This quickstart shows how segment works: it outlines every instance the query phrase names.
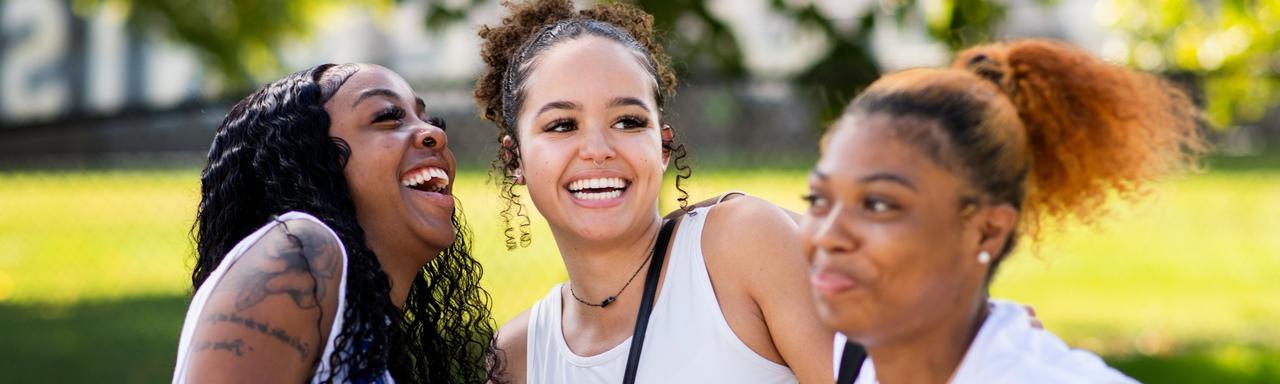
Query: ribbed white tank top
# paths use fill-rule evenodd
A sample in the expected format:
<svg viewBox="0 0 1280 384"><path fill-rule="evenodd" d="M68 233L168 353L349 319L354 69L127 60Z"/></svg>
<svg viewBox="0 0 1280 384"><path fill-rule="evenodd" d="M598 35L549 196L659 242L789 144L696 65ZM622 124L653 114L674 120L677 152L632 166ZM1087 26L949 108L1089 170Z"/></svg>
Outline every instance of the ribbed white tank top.
<svg viewBox="0 0 1280 384"><path fill-rule="evenodd" d="M796 383L797 379L790 369L761 357L744 344L733 332L722 314L707 272L701 246L701 236L708 208L699 208L683 219L678 228L667 263L665 280L654 305L636 378L636 383ZM527 382L531 384L586 383L621 383L631 342L629 338L606 352L592 356L579 356L570 351L564 339L561 321L562 306L561 285L556 285L545 298L534 305L530 312L527 339Z"/></svg>
<svg viewBox="0 0 1280 384"><path fill-rule="evenodd" d="M334 353L336 339L344 324L345 295L347 272L347 256L345 248L334 231L317 218L302 212L292 211L279 216L278 221L271 221L237 243L195 293L185 319L181 335L173 380L173 384L188 382L185 368L195 330L201 318L201 314L217 282L220 281L231 265L262 237L281 222L296 219L308 220L323 226L338 243L342 253L342 271L337 294L338 302L335 318L331 327L328 338L311 382L319 382L318 378L325 376L330 369L329 358ZM345 382L345 375L340 371L334 375L334 382ZM387 383L394 383L389 373L384 374L382 380Z"/></svg>

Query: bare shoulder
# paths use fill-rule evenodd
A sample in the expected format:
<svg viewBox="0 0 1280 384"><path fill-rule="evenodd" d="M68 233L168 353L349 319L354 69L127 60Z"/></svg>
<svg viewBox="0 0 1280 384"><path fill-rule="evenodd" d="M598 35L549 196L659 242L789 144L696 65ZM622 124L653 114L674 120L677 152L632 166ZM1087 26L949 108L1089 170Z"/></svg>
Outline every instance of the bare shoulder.
<svg viewBox="0 0 1280 384"><path fill-rule="evenodd" d="M525 383L528 328L530 311L526 310L510 320L499 329L496 342L498 350L495 352L500 360L501 365L499 375L508 383Z"/></svg>
<svg viewBox="0 0 1280 384"><path fill-rule="evenodd" d="M291 219L277 222L229 266L220 280L207 282L214 285L198 319L188 356L188 376L216 381L241 381L245 379L276 381L300 381L311 376L311 370L323 350L335 317L343 266L341 243L325 225L306 219Z"/></svg>
<svg viewBox="0 0 1280 384"><path fill-rule="evenodd" d="M725 247L724 251L748 250L757 249L760 244L774 243L778 241L794 241L797 237L797 223L787 211L763 199L752 196L741 196L718 204L710 209L703 235L705 244L709 239L714 244Z"/></svg>
<svg viewBox="0 0 1280 384"><path fill-rule="evenodd" d="M786 211L765 200L751 196L743 196L718 204L710 209L703 230L702 238L703 254L708 268L717 286L736 283L750 293L754 301L759 301L758 293L773 291L779 281L789 279L789 274L803 275L806 268L798 233L798 227ZM718 296L723 294L717 289Z"/></svg>
<svg viewBox="0 0 1280 384"><path fill-rule="evenodd" d="M765 325L765 329L752 332L752 321L739 321L743 328L735 327L733 308L724 307L723 300L731 291L718 289L722 284L716 283L718 297L722 300L722 309L731 327L748 346L759 353L791 368L801 382L831 382L832 362L830 348L812 348L829 342L834 334L821 323L809 292L808 277L808 264L804 256L796 222L787 211L760 198L745 196L718 205L711 209L703 235L704 258L714 281L717 275L728 277L720 281L730 284L739 283L755 307L747 306L749 316L741 316Z"/></svg>

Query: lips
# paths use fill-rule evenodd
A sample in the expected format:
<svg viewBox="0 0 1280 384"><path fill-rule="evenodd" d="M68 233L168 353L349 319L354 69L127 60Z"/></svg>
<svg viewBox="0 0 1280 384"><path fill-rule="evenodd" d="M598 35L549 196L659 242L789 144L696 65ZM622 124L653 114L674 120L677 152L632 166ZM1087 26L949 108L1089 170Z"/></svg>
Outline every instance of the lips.
<svg viewBox="0 0 1280 384"><path fill-rule="evenodd" d="M825 297L831 297L848 291L857 287L857 283L849 276L838 272L827 270L816 270L810 274L810 281L814 290Z"/></svg>

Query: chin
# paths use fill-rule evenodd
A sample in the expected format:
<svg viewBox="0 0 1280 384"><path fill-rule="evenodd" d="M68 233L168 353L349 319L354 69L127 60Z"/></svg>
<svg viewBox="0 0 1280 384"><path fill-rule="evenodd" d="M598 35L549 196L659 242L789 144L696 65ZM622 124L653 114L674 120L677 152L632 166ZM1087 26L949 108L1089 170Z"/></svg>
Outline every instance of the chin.
<svg viewBox="0 0 1280 384"><path fill-rule="evenodd" d="M421 224L413 231L424 244L429 247L433 258L440 252L450 247L456 239L456 234L449 217L442 220L431 220L427 223Z"/></svg>
<svg viewBox="0 0 1280 384"><path fill-rule="evenodd" d="M607 241L643 232L651 222L652 218L648 216L640 216L629 210L609 213L597 212L580 212L567 214L568 221L565 227L578 237L585 240L594 241Z"/></svg>
<svg viewBox="0 0 1280 384"><path fill-rule="evenodd" d="M866 342L871 319L870 315L863 311L858 311L848 306L832 306L828 303L822 300L818 300L817 307L819 318L826 326L847 336L852 340L862 343Z"/></svg>

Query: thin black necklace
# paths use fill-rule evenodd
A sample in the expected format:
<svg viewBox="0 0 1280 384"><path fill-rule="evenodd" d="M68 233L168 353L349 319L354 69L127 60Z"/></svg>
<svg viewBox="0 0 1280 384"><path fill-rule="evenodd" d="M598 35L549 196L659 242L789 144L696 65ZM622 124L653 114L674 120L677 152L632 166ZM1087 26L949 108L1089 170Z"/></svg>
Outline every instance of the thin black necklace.
<svg viewBox="0 0 1280 384"><path fill-rule="evenodd" d="M572 281L569 282L569 289L572 297L579 302L587 306L604 308L616 301L617 296L621 294L629 285L643 268L652 258L653 254L653 250L656 244L656 235L648 251L649 256L645 260L636 270L621 289L620 289L613 295L609 296L598 304L588 302L577 296L573 289Z"/></svg>

